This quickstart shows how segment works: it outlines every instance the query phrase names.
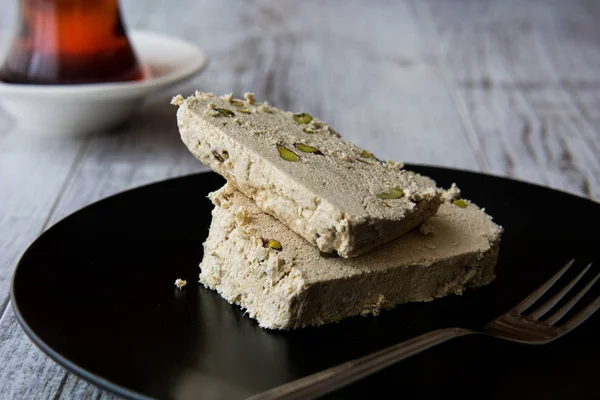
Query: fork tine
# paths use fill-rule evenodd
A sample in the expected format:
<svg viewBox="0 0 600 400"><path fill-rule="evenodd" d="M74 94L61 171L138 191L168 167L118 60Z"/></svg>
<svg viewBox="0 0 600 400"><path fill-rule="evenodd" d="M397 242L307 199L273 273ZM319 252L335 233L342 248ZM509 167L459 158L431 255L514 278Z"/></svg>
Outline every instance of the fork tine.
<svg viewBox="0 0 600 400"><path fill-rule="evenodd" d="M596 299L574 317L562 326L560 327L565 329L565 333L570 331L574 329L589 318L593 314L600 308L600 295Z"/></svg>
<svg viewBox="0 0 600 400"><path fill-rule="evenodd" d="M576 260L572 259L559 271L551 278L542 285L535 291L531 294L524 300L516 306L511 310L520 314L527 309L548 291L548 290L569 268Z"/></svg>
<svg viewBox="0 0 600 400"><path fill-rule="evenodd" d="M587 267L580 272L575 278L558 293L550 299L543 305L530 315L529 318L536 320L543 316L563 298L575 285L591 267L592 263L589 263Z"/></svg>
<svg viewBox="0 0 600 400"><path fill-rule="evenodd" d="M593 280L589 282L583 290L582 290L573 298L545 321L548 324L553 325L561 319L564 315L570 311L573 306L586 294L600 277L600 273L598 273Z"/></svg>

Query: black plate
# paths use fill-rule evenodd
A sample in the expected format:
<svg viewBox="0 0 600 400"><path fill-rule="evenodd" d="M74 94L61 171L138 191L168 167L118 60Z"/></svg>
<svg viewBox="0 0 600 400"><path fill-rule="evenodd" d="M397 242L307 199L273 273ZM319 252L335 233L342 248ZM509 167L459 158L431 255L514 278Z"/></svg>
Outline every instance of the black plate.
<svg viewBox="0 0 600 400"><path fill-rule="evenodd" d="M485 208L505 228L495 282L490 286L427 303L405 305L374 318L357 317L327 326L287 332L265 331L240 311L197 283L198 265L202 257L202 243L207 236L212 206L205 195L221 186L225 180L210 172L157 183L119 194L89 206L62 220L38 238L23 255L14 275L12 299L19 321L28 335L49 356L69 370L98 385L130 398L200 399L205 398L241 398L431 330L455 325L480 328L488 321L511 308L573 257L581 264L600 259L598 235L593 231L600 223L600 206L591 201L526 183L462 171L429 167L407 166L432 177L444 188L457 181L465 196ZM517 345L486 337L465 337L439 346L329 396L335 398L389 397L392 392L409 398L430 398L454 395L492 399L538 398L551 399L600 398L598 367L600 360L600 319L597 314L578 329L554 343L543 346ZM190 282L181 292L172 285L177 277Z"/></svg>

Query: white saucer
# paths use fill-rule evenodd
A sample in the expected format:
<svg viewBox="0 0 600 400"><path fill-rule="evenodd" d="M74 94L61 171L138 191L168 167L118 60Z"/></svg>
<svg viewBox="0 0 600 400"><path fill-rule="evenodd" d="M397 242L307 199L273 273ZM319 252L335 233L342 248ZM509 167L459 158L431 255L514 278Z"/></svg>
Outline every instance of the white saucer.
<svg viewBox="0 0 600 400"><path fill-rule="evenodd" d="M207 62L205 54L194 45L177 38L151 32L131 30L129 36L133 47L147 75L145 79L133 82L69 85L35 85L0 83L0 102L6 111L17 119L20 129L39 134L65 136L76 136L107 131L128 119L142 102L145 96L185 80L200 72Z"/></svg>

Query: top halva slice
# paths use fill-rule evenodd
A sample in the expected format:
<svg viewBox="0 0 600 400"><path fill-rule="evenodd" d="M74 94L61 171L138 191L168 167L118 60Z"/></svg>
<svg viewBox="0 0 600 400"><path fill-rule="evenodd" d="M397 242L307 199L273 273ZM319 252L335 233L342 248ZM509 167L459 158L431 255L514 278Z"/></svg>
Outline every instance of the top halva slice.
<svg viewBox="0 0 600 400"><path fill-rule="evenodd" d="M231 95L219 97L211 93L197 92L186 99L178 95L171 102L178 106L177 120L182 140L194 156L254 201L259 208L278 219L325 253L337 252L340 257L353 257L367 252L399 236L417 226L436 213L442 201L440 190L423 184L398 163L382 162L369 152L341 139L339 135L325 123L305 113L294 113L280 110L265 103L257 103L252 94L246 94L245 100L232 99Z"/></svg>

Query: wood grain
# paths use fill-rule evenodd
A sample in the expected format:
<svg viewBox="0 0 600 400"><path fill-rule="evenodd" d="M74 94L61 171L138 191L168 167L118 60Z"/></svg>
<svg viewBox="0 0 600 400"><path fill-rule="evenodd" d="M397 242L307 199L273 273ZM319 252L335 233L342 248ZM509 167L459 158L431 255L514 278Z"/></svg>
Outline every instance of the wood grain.
<svg viewBox="0 0 600 400"><path fill-rule="evenodd" d="M600 66L600 30L598 26L598 7L589 1L512 1L464 1L440 2L416 3L430 35L439 41L438 50L440 57L454 79L451 89L468 110L468 117L476 132L491 173L513 177L553 187L600 201L600 133L596 108L600 93L600 78L597 73Z"/></svg>
<svg viewBox="0 0 600 400"><path fill-rule="evenodd" d="M210 59L207 69L193 80L153 96L129 124L115 132L80 140L37 139L22 134L16 122L0 110L0 305L6 306L10 279L15 264L27 245L44 229L85 205L126 189L205 169L189 153L178 137L174 107L168 104L173 94L189 95L196 89L240 96L248 90L278 107L311 113L332 124L348 139L386 159L487 171L551 186L600 200L600 137L598 130L600 87L597 75L600 59L600 3L592 1L398 1L394 2L336 1L180 1L177 8L169 0L145 0L142 8L137 0L123 0L122 9L129 27L169 33L193 42L206 51ZM118 398L66 372L41 353L20 330L10 304L0 319L0 398L95 398L109 400ZM0 28L10 26L15 2L0 3Z"/></svg>

